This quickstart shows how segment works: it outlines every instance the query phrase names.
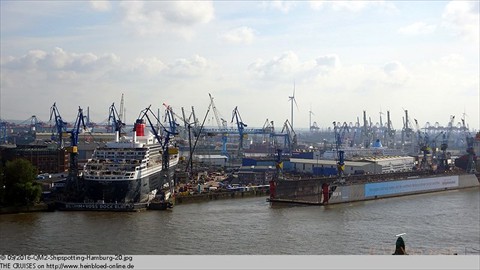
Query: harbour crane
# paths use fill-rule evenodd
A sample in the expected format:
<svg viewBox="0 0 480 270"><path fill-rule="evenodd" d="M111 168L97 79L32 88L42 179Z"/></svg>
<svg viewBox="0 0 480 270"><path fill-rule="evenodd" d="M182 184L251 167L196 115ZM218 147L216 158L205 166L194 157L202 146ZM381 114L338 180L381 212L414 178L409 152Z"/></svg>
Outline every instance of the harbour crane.
<svg viewBox="0 0 480 270"><path fill-rule="evenodd" d="M38 131L43 124L36 116L37 115L32 115L31 117L18 124L18 126L22 126L29 127L31 133L33 133L38 132Z"/></svg>
<svg viewBox="0 0 480 270"><path fill-rule="evenodd" d="M276 133L274 127L274 123L272 120L270 123L271 128L269 128L270 132L269 134L272 141L273 141L273 145L276 151L280 151L277 153L283 153L290 156L294 147L292 144L293 139L291 136L292 131L291 133L289 126L290 124L287 119L284 124L281 133ZM278 137L282 137L283 139L283 146L280 146L276 138ZM296 141L296 137L295 135L295 139Z"/></svg>
<svg viewBox="0 0 480 270"><path fill-rule="evenodd" d="M52 116L55 124L54 127L56 128L53 130L52 128L52 140L57 141L58 147L59 148L63 148L63 141L62 134L67 131L67 122L63 121L61 116L56 105L56 103L54 103L51 108L50 111L50 123L52 120ZM55 129L56 133L54 133Z"/></svg>
<svg viewBox="0 0 480 270"><path fill-rule="evenodd" d="M194 106L192 106L191 109L192 109L191 114L189 117L189 121L191 118L193 121L192 120L193 126L196 130L199 126L198 120L195 113Z"/></svg>
<svg viewBox="0 0 480 270"><path fill-rule="evenodd" d="M244 131L245 127L247 127L247 126L243 121L238 110L238 107L236 106L233 111L232 114L232 118L231 122L232 124L235 119L239 135L238 155L239 156L243 155L242 154L243 147Z"/></svg>
<svg viewBox="0 0 480 270"><path fill-rule="evenodd" d="M185 131L189 130L188 131L190 134L190 129L193 127L195 130L197 127L197 121L196 121L193 107L192 105L192 111L187 119L187 116L186 118L185 110L182 106L181 109L182 113L182 117L178 117L183 121ZM186 135L191 136L188 134L184 134L183 138L187 137Z"/></svg>
<svg viewBox="0 0 480 270"><path fill-rule="evenodd" d="M371 123L370 121L370 125L368 121L367 122L366 111L363 111L363 120L362 137L363 143L365 148L369 148L371 143L372 132L371 127Z"/></svg>
<svg viewBox="0 0 480 270"><path fill-rule="evenodd" d="M277 142L273 141L269 141L271 137L272 138L271 134L274 133L274 126L273 121L269 121L268 117L262 126L262 130L264 130L263 142L267 142L268 140L268 143L275 146Z"/></svg>
<svg viewBox="0 0 480 270"><path fill-rule="evenodd" d="M402 146L404 149L406 145L411 146L413 147L412 140L413 129L410 127L411 125L408 113L408 110L405 110L404 108L405 116L403 119L403 127L401 135L401 140Z"/></svg>
<svg viewBox="0 0 480 270"><path fill-rule="evenodd" d="M65 195L64 193L65 198L71 201L76 201L82 198L82 194L80 192L80 186L78 180L79 175L78 168L78 140L80 131L84 131L88 130L87 126L85 122L85 117L82 110L80 106L79 107L76 119L72 129L68 130L65 128L59 136L61 138L66 137L70 137L70 145L65 147L61 144L61 149L65 149L69 156L69 163L68 176L66 180ZM57 121L62 121L60 120L57 119Z"/></svg>
<svg viewBox="0 0 480 270"><path fill-rule="evenodd" d="M415 119L414 118L417 135L417 142L419 149L423 155L422 154L422 159L420 163L420 169L425 170L428 168L427 156L431 153L431 149L429 145L429 138L428 133L424 132L423 136L422 133L418 123L417 119Z"/></svg>
<svg viewBox="0 0 480 270"><path fill-rule="evenodd" d="M337 145L338 143L338 147L342 147L343 145L347 145L346 139L345 136L346 132L349 132L349 127L347 123L345 122L342 124L339 123L341 122L333 122L334 128L337 132L335 132L335 141Z"/></svg>
<svg viewBox="0 0 480 270"><path fill-rule="evenodd" d="M341 177L342 179L345 166L344 165L344 151L340 149L342 143L341 140L341 135L339 135L345 131L345 128L342 132L342 126L336 124L338 123L334 122L333 123L334 127L335 141L337 158L337 165L338 175L340 179ZM348 129L348 125L344 122L344 127L346 126Z"/></svg>
<svg viewBox="0 0 480 270"><path fill-rule="evenodd" d="M176 116L180 118L181 118L173 112L173 110L171 106L165 103L162 104L166 107L165 118L165 123L166 121L169 125L169 130L171 134L178 134L177 129L177 127L180 125L176 122L175 117ZM185 121L183 118L182 120L185 122Z"/></svg>
<svg viewBox="0 0 480 270"><path fill-rule="evenodd" d="M452 115L448 124L446 132L441 133L443 134L441 146L440 148L442 152L441 154L440 161L440 168L438 169L445 170L450 170L449 166L447 156L448 143L453 129L454 124L455 116Z"/></svg>
<svg viewBox="0 0 480 270"><path fill-rule="evenodd" d="M386 142L387 146L393 148L395 144L395 134L396 132L393 126L392 122L390 118L390 111L387 111L387 120L385 136L386 138Z"/></svg>
<svg viewBox="0 0 480 270"><path fill-rule="evenodd" d="M286 153L287 153L291 154L293 151L297 146L297 136L290 123L287 118L287 120L285 122L281 131L282 134L286 134L284 136L286 141L285 142L286 147L287 149Z"/></svg>
<svg viewBox="0 0 480 270"><path fill-rule="evenodd" d="M161 124L159 118L150 110L151 104L147 108L141 111L139 116L136 121L133 132L137 132L136 131L137 126L145 124L145 117L157 141L161 145L162 151L162 172L165 172L164 176L165 180L169 187L171 195L176 191L174 189L175 186L174 179L170 179L169 165L170 161L170 153L178 154L178 148L170 148L170 141L172 137L176 135L176 133L172 133L171 131ZM162 138L154 125L151 120L149 114L153 116L159 125L158 129L162 128L164 134Z"/></svg>
<svg viewBox="0 0 480 270"><path fill-rule="evenodd" d="M154 117L157 122L160 122L158 118L150 109L151 105L149 105L146 109L142 110L139 116L136 121L136 123L144 124L144 118L146 118L148 122L155 137L162 148L162 167L165 171L169 169L169 150L170 140L178 133L174 133L166 128L162 125L161 127L163 131L164 135L162 140L162 138L152 122L149 116L150 113Z"/></svg>
<svg viewBox="0 0 480 270"><path fill-rule="evenodd" d="M468 130L465 123L465 119L463 117L462 120L462 125L467 146L466 151L468 155L468 158L466 171L469 173L476 173L476 169L475 160L476 158L474 148L474 140L475 140Z"/></svg>
<svg viewBox="0 0 480 270"><path fill-rule="evenodd" d="M79 134L81 130L85 131L87 128L85 121L85 117L83 114L83 110L79 107L76 120L73 129L65 131L70 135L70 146L66 147L67 152L70 154L70 167L69 174L73 177L77 177L78 173L78 140Z"/></svg>
<svg viewBox="0 0 480 270"><path fill-rule="evenodd" d="M218 128L227 128L227 124L226 120L225 120L221 117L219 112L218 111L214 102L214 99L210 93L209 92L210 101L210 105L214 113L214 116L216 120Z"/></svg>
<svg viewBox="0 0 480 270"><path fill-rule="evenodd" d="M232 112L232 118L231 122L233 123L235 119L235 121L237 128L238 133L239 135L238 156L242 156L244 138L249 134L264 134L262 135L270 134L272 131L273 127L270 127L267 125L268 119L264 125L261 129L251 128L245 128L248 126L243 121L241 117L237 106L235 108ZM296 141L296 136L295 139Z"/></svg>
<svg viewBox="0 0 480 270"><path fill-rule="evenodd" d="M225 120L219 116L219 113L215 105L214 100L211 94L209 92L210 102L210 106L214 112L214 116L216 120L218 128L222 130L226 130L227 128L227 124L226 120ZM222 148L221 153L226 156L228 157L227 146L227 138L228 134L227 132L223 132L222 134L221 132L222 138L221 137L222 143Z"/></svg>
<svg viewBox="0 0 480 270"><path fill-rule="evenodd" d="M119 134L115 136L121 136L122 132L121 134L122 128L126 127L125 126L125 123L123 123L121 117L116 108L114 103L113 102L109 109L109 116L108 121L111 125L112 126L112 130L117 134Z"/></svg>

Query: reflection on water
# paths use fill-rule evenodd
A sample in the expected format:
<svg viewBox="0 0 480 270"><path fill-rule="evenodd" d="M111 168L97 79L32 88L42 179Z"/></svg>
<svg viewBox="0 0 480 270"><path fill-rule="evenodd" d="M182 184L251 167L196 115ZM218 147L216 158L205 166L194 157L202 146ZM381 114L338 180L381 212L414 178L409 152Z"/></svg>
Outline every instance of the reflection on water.
<svg viewBox="0 0 480 270"><path fill-rule="evenodd" d="M480 194L477 188L473 189L428 194L338 205L320 206L270 206L263 197L216 201L194 204L177 205L172 211L147 211L134 213L84 212L56 212L7 215L0 216L0 233L1 241L0 254L22 253L63 254L144 254L167 255L181 254L188 255L205 254L209 255L272 254L324 255L343 254L392 254L397 234L405 232L406 250L411 254L478 254L480 249Z"/></svg>

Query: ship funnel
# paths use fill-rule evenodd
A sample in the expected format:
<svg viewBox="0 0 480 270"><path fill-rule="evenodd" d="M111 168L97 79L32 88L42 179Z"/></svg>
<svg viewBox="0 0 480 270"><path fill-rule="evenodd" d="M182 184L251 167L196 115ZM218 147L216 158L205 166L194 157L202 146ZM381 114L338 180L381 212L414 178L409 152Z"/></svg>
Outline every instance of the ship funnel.
<svg viewBox="0 0 480 270"><path fill-rule="evenodd" d="M137 119L135 125L134 129L136 136L145 136L144 132L146 126L143 119Z"/></svg>

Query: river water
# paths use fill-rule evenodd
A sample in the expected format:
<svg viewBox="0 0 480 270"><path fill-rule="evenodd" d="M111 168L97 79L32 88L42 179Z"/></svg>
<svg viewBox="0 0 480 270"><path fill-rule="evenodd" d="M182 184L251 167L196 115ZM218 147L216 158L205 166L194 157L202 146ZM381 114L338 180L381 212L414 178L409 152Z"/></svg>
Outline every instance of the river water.
<svg viewBox="0 0 480 270"><path fill-rule="evenodd" d="M329 206L293 206L271 207L264 197L222 200L175 206L172 211L147 211L131 213L93 212L54 212L0 215L0 254L71 254L194 255L342 255L391 254L395 248L396 234L403 233L408 254L480 254L480 190L475 188L464 190L443 192Z"/></svg>

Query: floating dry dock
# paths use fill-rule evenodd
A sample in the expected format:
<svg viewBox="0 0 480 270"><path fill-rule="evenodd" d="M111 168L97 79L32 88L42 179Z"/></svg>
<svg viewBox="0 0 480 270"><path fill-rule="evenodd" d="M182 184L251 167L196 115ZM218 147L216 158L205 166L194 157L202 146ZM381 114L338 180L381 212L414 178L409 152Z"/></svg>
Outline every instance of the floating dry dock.
<svg viewBox="0 0 480 270"><path fill-rule="evenodd" d="M372 200L383 198L402 196L468 188L479 187L480 185L478 175L462 173L452 173L434 174L426 173L413 172L409 173L399 173L372 175L351 176L343 178L342 180L330 178L304 179L298 180L287 180L281 179L271 182L269 203L288 203L318 205L346 203L350 202Z"/></svg>

